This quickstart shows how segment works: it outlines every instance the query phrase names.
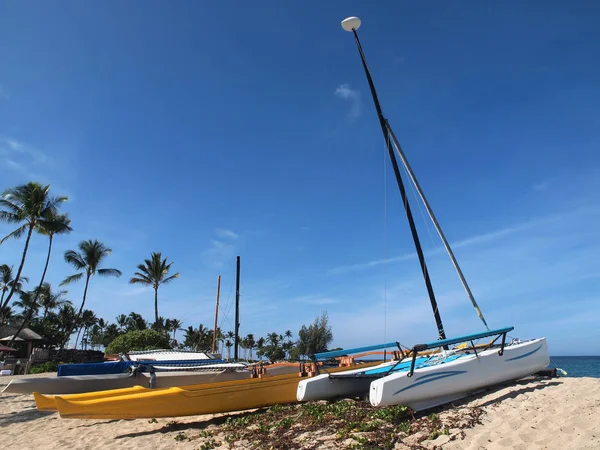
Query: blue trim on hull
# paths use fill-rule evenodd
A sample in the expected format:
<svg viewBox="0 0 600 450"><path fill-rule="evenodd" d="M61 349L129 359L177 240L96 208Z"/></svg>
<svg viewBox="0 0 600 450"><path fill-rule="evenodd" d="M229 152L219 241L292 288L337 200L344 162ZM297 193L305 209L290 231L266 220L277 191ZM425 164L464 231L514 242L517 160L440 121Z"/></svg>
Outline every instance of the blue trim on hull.
<svg viewBox="0 0 600 450"><path fill-rule="evenodd" d="M541 345L537 348L529 352L519 356L511 358L505 360L505 362L517 360L527 357L535 353L540 350L543 344L539 344Z"/></svg>
<svg viewBox="0 0 600 450"><path fill-rule="evenodd" d="M410 385L395 392L393 395L396 395L402 392L427 383L439 380L445 378L454 376L466 373L468 371L460 371L451 371L437 372L425 375L422 376L415 380L416 382Z"/></svg>

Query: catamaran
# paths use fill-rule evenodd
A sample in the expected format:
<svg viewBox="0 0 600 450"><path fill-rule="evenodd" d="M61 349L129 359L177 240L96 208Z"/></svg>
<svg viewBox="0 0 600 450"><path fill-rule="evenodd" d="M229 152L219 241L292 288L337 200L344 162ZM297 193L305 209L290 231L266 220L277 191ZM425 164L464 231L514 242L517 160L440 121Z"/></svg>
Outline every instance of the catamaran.
<svg viewBox="0 0 600 450"><path fill-rule="evenodd" d="M382 406L402 404L418 411L450 402L492 385L521 378L545 369L549 363L548 349L545 337L522 342L518 338L506 343L507 334L512 331L513 326L489 331L416 345L399 359L366 369L360 368L340 373L324 373L299 382L297 396L298 401L322 400L346 397L368 397L373 406ZM351 354L356 351L365 351L361 348L315 354L314 359L327 359L340 354ZM478 345L473 342L488 337L495 337L490 342ZM461 345L445 351L443 347L460 343L471 343L471 346ZM390 344L382 344L367 348L379 347Z"/></svg>
<svg viewBox="0 0 600 450"><path fill-rule="evenodd" d="M463 273L390 125L383 113L357 32L361 22L358 17L350 17L342 21L343 30L353 33L372 96L402 199L438 330L438 340L430 343L415 345L400 361L366 369L334 374L325 373L298 383L297 400L302 401L368 395L371 404L375 406L404 404L416 410L431 408L463 397L473 392L492 385L524 377L545 369L550 362L546 338L523 341L516 339L506 343L507 333L512 331L513 327L490 330L468 285ZM474 308L488 331L455 338L447 339L417 231L396 157L396 153L423 203L438 233ZM494 336L493 340L482 348L475 345L474 340ZM315 360L336 355L341 352L328 352L314 355ZM471 343L470 347L462 345L449 351L449 346L458 343ZM437 348L436 353L425 356L419 353ZM368 348L394 345L390 343ZM349 354L355 349L341 351ZM501 344L496 343L502 337Z"/></svg>
<svg viewBox="0 0 600 450"><path fill-rule="evenodd" d="M549 362L547 343L544 338L521 342L515 339L505 342L512 327L490 330L480 310L445 237L407 161L387 120L383 115L356 31L361 22L358 18L352 17L342 21L343 28L354 34L367 77L407 216L437 327L439 339L430 343L416 345L406 353L398 343L392 343L314 355L314 368L318 360L379 348L397 345L402 358L382 363L374 361L355 368L337 367L315 377L302 373L305 377L292 374L160 389L149 389L142 386L83 394L49 396L34 392L37 407L41 410L58 411L61 417L99 419L124 419L181 416L250 409L281 403L346 396L367 395L373 405L405 404L417 410L448 402L490 385L523 377L545 368ZM398 153L442 240L470 300L488 331L450 339L446 337L425 260L394 151ZM494 340L482 346L473 344L476 340L494 336ZM471 346L458 346L450 350L448 346L462 342L471 343Z"/></svg>
<svg viewBox="0 0 600 450"><path fill-rule="evenodd" d="M129 388L68 395L45 395L34 392L37 409L44 411L57 411L64 418L99 419L124 419L169 417L230 412L296 402L296 393L299 379L315 374L312 364L301 364L301 372L278 375L258 375L248 379L220 382L214 382L195 385L153 389L137 386ZM344 364L327 370L333 374L351 369ZM379 364L378 360L363 363L355 362L362 367L370 367ZM282 367L294 367L297 365L287 363Z"/></svg>

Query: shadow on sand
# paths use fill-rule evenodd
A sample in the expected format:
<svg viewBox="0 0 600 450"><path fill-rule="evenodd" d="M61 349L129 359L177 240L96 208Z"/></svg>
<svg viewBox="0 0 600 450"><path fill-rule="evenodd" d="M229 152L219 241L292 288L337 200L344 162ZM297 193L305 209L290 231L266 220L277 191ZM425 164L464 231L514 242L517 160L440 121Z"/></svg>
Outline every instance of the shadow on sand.
<svg viewBox="0 0 600 450"><path fill-rule="evenodd" d="M463 398L447 404L419 412L415 417L419 417L433 413L437 413L463 407L475 400L481 399L498 392L506 388L511 387L515 389L498 397L494 397L484 402L477 405L477 407L482 408L513 398L549 387L561 385L561 381L550 381L551 379L547 377L537 376L533 376L516 381L499 384L471 394Z"/></svg>
<svg viewBox="0 0 600 450"><path fill-rule="evenodd" d="M479 404L478 407L485 407L502 401L511 398L515 398L520 395L533 392L548 387L560 385L560 381L551 381L546 377L530 377L518 381L500 384L472 394L464 398L448 404L422 411L415 415L416 418L428 415L432 413L437 413L463 407L474 400L482 398L500 391L508 387L518 387L512 391ZM115 439L119 439L188 430L202 430L212 425L218 426L224 424L228 418L239 418L251 415L262 414L266 412L269 408L264 408L256 410L224 415L194 422L180 423L175 422L174 420L157 429L131 433L115 436Z"/></svg>
<svg viewBox="0 0 600 450"><path fill-rule="evenodd" d="M15 423L22 423L31 421L48 416L54 414L53 412L48 412L38 411L34 405L33 407L22 410L0 415L0 428L6 425L9 425Z"/></svg>
<svg viewBox="0 0 600 450"><path fill-rule="evenodd" d="M187 430L202 430L212 425L218 426L223 424L230 418L239 418L251 415L264 414L269 408L263 408L261 409L237 413L225 414L224 415L194 422L178 423L174 420L157 429L131 433L115 436L115 439L119 439L142 436L157 434L162 434L176 431ZM142 420L140 419L132 419L135 420Z"/></svg>

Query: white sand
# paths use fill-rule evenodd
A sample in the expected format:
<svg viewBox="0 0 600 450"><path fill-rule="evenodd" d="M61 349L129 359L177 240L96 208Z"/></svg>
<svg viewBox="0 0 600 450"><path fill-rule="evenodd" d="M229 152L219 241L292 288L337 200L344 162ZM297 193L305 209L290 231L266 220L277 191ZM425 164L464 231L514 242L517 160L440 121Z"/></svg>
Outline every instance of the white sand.
<svg viewBox="0 0 600 450"><path fill-rule="evenodd" d="M560 378L541 381L522 381L472 400L464 406L482 406L486 412L483 418L483 423L465 431L465 439L449 442L441 447L447 449L475 450L482 449L490 450L509 449L517 450L552 449L596 449L600 449L600 378ZM444 436L436 440L442 443Z"/></svg>
<svg viewBox="0 0 600 450"><path fill-rule="evenodd" d="M562 379L523 381L466 400L455 406L454 410L479 406L484 408L483 424L466 430L462 436L459 430L450 430L450 436L441 436L434 440L421 441L421 445L432 448L475 450L484 449L578 449L600 449L600 379L588 378L560 378ZM37 411L32 395L0 395L0 435L3 448L34 449L99 449L103 448L198 449L207 439L199 436L205 428L223 415L160 419L155 423L145 419L112 421L61 419L57 413L45 413ZM217 444L214 448L228 448L224 441L224 434L209 437ZM6 384L15 377L0 377L0 385ZM174 439L181 432L185 440ZM453 411L440 412L441 418ZM190 441L186 437L197 437ZM397 448L408 448L399 444ZM243 444L234 447L244 448ZM333 447L340 448L339 443Z"/></svg>

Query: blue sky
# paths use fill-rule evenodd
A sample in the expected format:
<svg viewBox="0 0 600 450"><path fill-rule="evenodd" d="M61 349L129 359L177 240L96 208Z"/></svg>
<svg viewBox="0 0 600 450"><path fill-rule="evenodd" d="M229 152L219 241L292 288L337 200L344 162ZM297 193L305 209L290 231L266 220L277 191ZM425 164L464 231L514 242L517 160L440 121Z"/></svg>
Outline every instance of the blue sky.
<svg viewBox="0 0 600 450"><path fill-rule="evenodd" d="M436 330L398 193L353 39L339 27L340 20L352 14L363 18L360 35L384 109L452 245L490 327L513 325L519 338L548 337L552 354L600 354L599 221L600 65L598 61L600 6L592 2L465 2L430 5L402 2L195 2L62 2L54 4L27 1L6 3L0 16L0 181L1 189L31 180L50 183L57 194L66 194L75 232L57 240L48 278L54 285L72 271L62 260L62 253L82 239L100 239L114 250L106 265L123 270L121 279L93 279L87 305L106 319L135 310L152 319L153 292L127 283L137 264L156 250L168 255L182 278L160 291L160 314L193 325L212 323L217 274L223 276L221 326L232 329L236 254L242 257L241 333L294 330L327 309L338 346L366 345L394 338L407 345L434 338ZM482 328L441 245L410 192L447 335L478 331ZM24 273L37 280L44 262L46 240L35 235ZM17 265L23 242L11 241L0 247L0 261ZM83 285L69 287L69 298L78 303ZM3 235L11 229L0 223Z"/></svg>

